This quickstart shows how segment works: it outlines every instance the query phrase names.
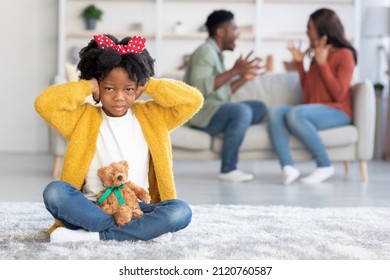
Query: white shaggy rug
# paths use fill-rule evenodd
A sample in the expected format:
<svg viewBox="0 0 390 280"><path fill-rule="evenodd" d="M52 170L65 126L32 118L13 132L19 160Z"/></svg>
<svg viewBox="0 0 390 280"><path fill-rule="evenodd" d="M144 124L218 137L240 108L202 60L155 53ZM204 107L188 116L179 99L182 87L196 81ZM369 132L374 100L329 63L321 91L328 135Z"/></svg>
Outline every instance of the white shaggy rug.
<svg viewBox="0 0 390 280"><path fill-rule="evenodd" d="M197 205L192 205L193 215L192 223L184 230L174 234L170 242L153 241L143 242L119 242L111 241L53 244L49 243L49 237L46 230L54 221L41 203L8 203L0 203L0 259L7 260L45 260L49 259L92 260L118 259L155 260L254 260L258 259L277 260L306 260L337 259L390 260L390 208L306 208L277 206Z"/></svg>

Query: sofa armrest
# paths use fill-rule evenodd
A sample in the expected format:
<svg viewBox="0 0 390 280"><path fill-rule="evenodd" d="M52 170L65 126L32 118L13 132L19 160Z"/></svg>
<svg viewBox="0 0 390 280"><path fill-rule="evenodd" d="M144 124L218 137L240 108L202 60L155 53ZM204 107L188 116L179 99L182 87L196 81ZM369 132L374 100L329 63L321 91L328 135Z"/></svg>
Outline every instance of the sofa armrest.
<svg viewBox="0 0 390 280"><path fill-rule="evenodd" d="M366 81L357 83L352 86L353 115L353 124L357 127L358 131L358 143L356 153L358 159L363 160L368 160L372 159L374 149L375 127L376 108L375 105L375 94L373 85L371 81L366 80Z"/></svg>

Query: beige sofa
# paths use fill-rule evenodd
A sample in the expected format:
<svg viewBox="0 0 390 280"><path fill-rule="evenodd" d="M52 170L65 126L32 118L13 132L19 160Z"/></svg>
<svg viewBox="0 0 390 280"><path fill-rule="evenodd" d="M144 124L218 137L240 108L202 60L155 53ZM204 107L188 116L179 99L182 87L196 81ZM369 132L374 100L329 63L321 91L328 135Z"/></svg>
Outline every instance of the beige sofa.
<svg viewBox="0 0 390 280"><path fill-rule="evenodd" d="M362 177L364 181L368 179L366 161L372 159L373 155L375 123L375 96L372 83L367 81L357 83L352 86L354 115L353 124L337 128L324 130L319 133L332 161L344 161L347 173L349 169L349 161L356 160L360 162ZM299 104L301 99L301 88L297 71L280 74L269 74L261 76L241 87L234 97L234 101L253 99L264 101L268 107L283 104ZM208 133L184 126L178 128L171 133L171 137L174 159L219 159L223 140L223 134L212 138ZM248 131L240 150L240 159L253 159L257 160L270 159L276 159L267 130L267 119L260 124L251 126ZM310 155L295 137L291 137L290 143L294 160L310 160Z"/></svg>
<svg viewBox="0 0 390 280"><path fill-rule="evenodd" d="M362 178L365 182L368 178L366 161L372 159L374 146L375 116L375 95L372 83L367 81L357 83L352 86L354 114L353 125L320 131L320 134L327 148L328 154L333 161L344 161L347 173L349 170L349 161L356 160L360 162ZM298 73L294 72L280 74L269 74L260 76L244 85L234 96L234 101L256 99L264 101L268 107L283 104L300 104L301 90ZM172 147L174 159L188 159L192 160L211 159L219 159L224 135L213 137L204 132L184 126L174 130L171 134ZM276 159L267 130L267 122L266 119L263 123L251 126L246 135L240 151L240 159L252 159L257 160ZM66 145L65 140L56 132L50 129L50 152L55 155L53 171L53 177L58 177L62 157L65 151ZM310 160L310 155L298 140L291 136L292 153L294 160ZM67 69L67 80L77 80L77 75L75 71L75 67L70 65Z"/></svg>

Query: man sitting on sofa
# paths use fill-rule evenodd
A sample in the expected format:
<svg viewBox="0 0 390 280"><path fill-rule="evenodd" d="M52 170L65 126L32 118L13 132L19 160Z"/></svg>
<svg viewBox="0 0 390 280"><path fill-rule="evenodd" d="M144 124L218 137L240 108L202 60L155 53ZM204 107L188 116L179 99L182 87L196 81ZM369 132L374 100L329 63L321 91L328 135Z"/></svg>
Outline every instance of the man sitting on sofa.
<svg viewBox="0 0 390 280"><path fill-rule="evenodd" d="M250 125L260 123L266 115L266 105L260 101L251 100L239 102L231 102L232 95L240 86L256 77L260 69L260 58L251 58L252 52L244 58L240 56L230 70L225 69L222 52L226 50L234 51L235 42L239 35L239 32L232 12L224 10L218 10L211 13L207 18L206 25L209 35L205 42L194 51L190 58L184 78L185 82L198 88L204 96L204 107L187 123L192 127L206 132L213 136L223 132L224 139L221 155L222 160L219 178L224 181L239 182L249 181L254 178L253 174L246 173L237 169L239 149Z"/></svg>

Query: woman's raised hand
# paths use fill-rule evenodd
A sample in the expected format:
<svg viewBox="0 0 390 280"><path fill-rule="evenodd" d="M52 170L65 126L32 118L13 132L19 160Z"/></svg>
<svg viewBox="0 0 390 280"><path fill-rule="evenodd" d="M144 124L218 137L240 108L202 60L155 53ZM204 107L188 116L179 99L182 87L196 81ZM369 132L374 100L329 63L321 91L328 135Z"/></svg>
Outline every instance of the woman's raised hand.
<svg viewBox="0 0 390 280"><path fill-rule="evenodd" d="M325 35L320 38L320 39L316 41L313 49L314 57L317 63L320 64L320 65L325 63L329 54L329 50L331 47L331 45L327 44L327 36Z"/></svg>
<svg viewBox="0 0 390 280"><path fill-rule="evenodd" d="M300 41L297 43L291 41L287 43L287 47L289 51L290 51L292 55L294 60L298 62L299 62L303 61L304 55L305 57L305 52L302 52L301 47L301 41Z"/></svg>

